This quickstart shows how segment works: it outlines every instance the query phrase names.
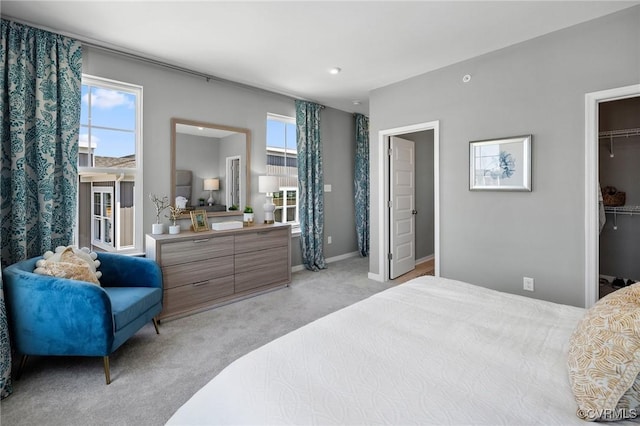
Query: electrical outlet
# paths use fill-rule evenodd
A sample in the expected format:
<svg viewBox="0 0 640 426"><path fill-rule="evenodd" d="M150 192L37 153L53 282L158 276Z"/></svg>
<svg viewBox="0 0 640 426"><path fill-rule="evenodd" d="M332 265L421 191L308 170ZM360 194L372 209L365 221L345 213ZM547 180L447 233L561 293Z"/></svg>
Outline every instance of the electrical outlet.
<svg viewBox="0 0 640 426"><path fill-rule="evenodd" d="M329 236L327 238L327 244L332 244L332 238L333 237Z"/></svg>
<svg viewBox="0 0 640 426"><path fill-rule="evenodd" d="M534 291L534 279L532 278L527 277L523 277L523 289L529 291Z"/></svg>

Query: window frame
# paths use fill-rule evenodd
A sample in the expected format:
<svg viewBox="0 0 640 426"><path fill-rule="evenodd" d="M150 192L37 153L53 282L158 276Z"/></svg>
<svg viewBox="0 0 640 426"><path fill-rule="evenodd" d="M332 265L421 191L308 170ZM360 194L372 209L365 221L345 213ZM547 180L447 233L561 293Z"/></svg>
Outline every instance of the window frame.
<svg viewBox="0 0 640 426"><path fill-rule="evenodd" d="M279 197L283 200L281 205L276 204L275 211L282 210L281 217L285 219L288 215L287 210L292 207L296 209L294 214L295 220L293 221L280 222L276 221L278 223L288 223L292 225L292 229L293 228L299 229L299 206L298 202L299 198L298 196L299 188L297 187L286 186L282 186L278 192L282 192L282 197ZM288 204L289 196L288 198L289 193L294 193L295 200L296 200L295 204Z"/></svg>
<svg viewBox="0 0 640 426"><path fill-rule="evenodd" d="M114 201L114 187L106 186L92 186L91 191L92 208L91 209L91 244L104 250L109 251L113 251L117 246L115 229L113 225L114 213L113 203ZM109 194L111 201L111 213L106 212L106 208L105 196ZM96 214L96 202L95 198L96 194L100 194L100 214ZM111 242L105 241L106 231L108 227L111 240ZM97 232L95 225L96 221L100 221L100 231ZM101 235L96 235L98 232Z"/></svg>
<svg viewBox="0 0 640 426"><path fill-rule="evenodd" d="M135 95L135 128L133 133L135 140L135 167L82 167L78 165L78 172L79 182L97 182L104 181L107 176L114 180L114 189L112 201L112 222L115 218L113 233L114 246L108 250L124 254L141 255L144 251L144 240L143 209L144 203L143 190L143 86L109 79L83 73L81 82L82 86L96 87L124 92ZM133 200L134 211L133 218L133 244L122 247L119 239L121 223L119 219L118 208L120 204L120 196L119 183L124 176L132 178L134 183ZM93 234L93 186L92 184L91 197L90 223L91 231L91 244L94 245ZM89 114L88 123L81 123L80 134L84 128L91 134L91 118ZM76 217L76 223L74 234L76 245L79 241L79 217ZM80 215L79 195L78 191L77 215ZM95 158L90 153L91 164L95 164ZM104 128L104 126L92 126L98 128ZM95 246L104 249L99 244Z"/></svg>
<svg viewBox="0 0 640 426"><path fill-rule="evenodd" d="M283 206L276 206L276 210L282 210L281 218L285 220L285 221L280 222L276 220L275 223L287 223L291 225L292 230L292 234L300 234L299 209L299 187L294 188L293 186L287 185L279 185L279 192L283 193ZM295 196L296 200L295 207L295 221L286 221L287 216L286 212L286 208L289 207L287 203L287 193L295 191ZM269 121L275 121L287 124L296 124L296 118L277 114L267 113L267 126ZM288 168L287 163L287 151L291 149L286 142L286 128L285 131L285 148L276 148L283 151L285 160L285 168ZM268 158L270 150L267 140L266 147L266 166L269 167ZM289 178L294 176L291 174L274 174L270 174L282 178ZM294 139L294 146L297 153L297 141ZM298 182L297 167L296 163L296 173L295 177L297 183Z"/></svg>

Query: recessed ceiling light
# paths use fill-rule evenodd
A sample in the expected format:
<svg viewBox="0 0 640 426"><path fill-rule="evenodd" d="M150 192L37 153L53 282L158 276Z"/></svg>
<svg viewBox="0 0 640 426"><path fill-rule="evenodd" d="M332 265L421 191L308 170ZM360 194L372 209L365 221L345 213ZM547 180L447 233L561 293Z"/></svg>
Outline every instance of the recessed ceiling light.
<svg viewBox="0 0 640 426"><path fill-rule="evenodd" d="M362 103L358 100L354 100L353 103L353 105L359 105Z"/></svg>
<svg viewBox="0 0 640 426"><path fill-rule="evenodd" d="M203 127L198 127L199 132L200 131L204 130Z"/></svg>
<svg viewBox="0 0 640 426"><path fill-rule="evenodd" d="M330 74L335 75L339 74L341 72L341 68L337 67L333 67L335 68L331 68L329 71Z"/></svg>

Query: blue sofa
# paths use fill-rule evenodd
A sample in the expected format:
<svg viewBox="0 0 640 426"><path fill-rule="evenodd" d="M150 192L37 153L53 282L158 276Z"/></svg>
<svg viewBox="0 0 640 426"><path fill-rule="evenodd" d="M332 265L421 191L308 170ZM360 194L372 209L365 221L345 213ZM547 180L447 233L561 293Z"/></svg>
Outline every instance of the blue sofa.
<svg viewBox="0 0 640 426"><path fill-rule="evenodd" d="M149 321L152 321L158 334L156 317L162 309L162 273L157 263L149 259L110 253L98 253L98 259L101 263L98 269L102 274L100 286L86 282L42 275L33 273L36 263L41 257L25 260L9 266L3 270L4 288L11 340L16 353L22 357L17 377L25 366L28 355L89 356L102 356L107 385L110 381L109 356Z"/></svg>

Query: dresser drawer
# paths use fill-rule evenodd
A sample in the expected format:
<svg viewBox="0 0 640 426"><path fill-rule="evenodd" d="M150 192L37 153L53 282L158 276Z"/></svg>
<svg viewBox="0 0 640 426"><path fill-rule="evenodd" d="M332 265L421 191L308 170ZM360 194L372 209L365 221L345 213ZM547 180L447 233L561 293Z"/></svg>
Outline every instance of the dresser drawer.
<svg viewBox="0 0 640 426"><path fill-rule="evenodd" d="M242 253L263 250L278 247L287 246L289 243L289 228L279 229L267 229L254 232L239 234L235 236L235 253Z"/></svg>
<svg viewBox="0 0 640 426"><path fill-rule="evenodd" d="M290 276L289 255L288 250L280 249L281 250L274 250L240 254L235 256L235 292L240 292L260 287L278 283L285 284L290 282Z"/></svg>
<svg viewBox="0 0 640 426"><path fill-rule="evenodd" d="M145 252L147 258L155 260L161 266L164 284L164 293L163 310L158 318L163 320L177 317L241 299L250 295L283 286L291 282L291 231L289 225L268 225L258 224L252 227L221 231L198 232L186 231L179 234L147 234Z"/></svg>
<svg viewBox="0 0 640 426"><path fill-rule="evenodd" d="M164 281L164 288L168 289L219 278L226 277L233 282L234 266L234 258L230 255L218 257L212 259L166 266L162 266Z"/></svg>
<svg viewBox="0 0 640 426"><path fill-rule="evenodd" d="M213 300L234 294L234 279L232 275L227 277L217 278L165 290L164 295L162 316L167 316L183 312L210 305Z"/></svg>
<svg viewBox="0 0 640 426"><path fill-rule="evenodd" d="M234 236L215 237L209 236L174 242L165 242L160 245L160 256L162 266L166 266L214 258L227 255L234 252Z"/></svg>

